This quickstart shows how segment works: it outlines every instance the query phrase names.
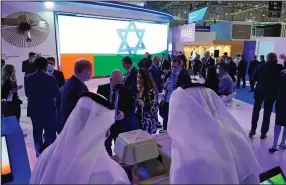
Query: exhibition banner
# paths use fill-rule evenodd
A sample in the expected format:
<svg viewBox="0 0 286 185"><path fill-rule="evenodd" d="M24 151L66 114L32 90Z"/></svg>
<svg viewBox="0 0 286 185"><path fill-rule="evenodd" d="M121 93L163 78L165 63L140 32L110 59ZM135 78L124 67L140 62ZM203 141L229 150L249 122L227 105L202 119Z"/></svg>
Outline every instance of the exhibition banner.
<svg viewBox="0 0 286 185"><path fill-rule="evenodd" d="M205 15L208 8L209 7L205 7L205 8L200 9L196 11L189 13L188 23L191 24L189 23L194 23L194 22L203 20Z"/></svg>
<svg viewBox="0 0 286 185"><path fill-rule="evenodd" d="M161 55L163 52L167 54L168 40L168 23L159 23L128 20L102 18L78 16L62 15L57 15L58 27L58 33L59 39L58 46L60 54L60 58L61 66L66 78L72 75L73 69L73 64L77 59L82 58L88 59L93 63L94 71L94 76L102 76L109 75L115 68L124 71L121 61L123 57L130 56L136 66L139 61L144 58L145 53L148 52L152 55Z"/></svg>
<svg viewBox="0 0 286 185"><path fill-rule="evenodd" d="M243 53L246 60L250 63L252 61L255 54L256 45L256 41L244 41L244 49Z"/></svg>
<svg viewBox="0 0 286 185"><path fill-rule="evenodd" d="M215 32L216 34L216 40L231 40L231 35L232 23L230 22L221 22L223 23L219 23L211 25L211 32Z"/></svg>
<svg viewBox="0 0 286 185"><path fill-rule="evenodd" d="M186 25L174 27L172 31L173 51L179 51L183 50L184 44L185 43L191 42L195 41L195 24L188 24Z"/></svg>
<svg viewBox="0 0 286 185"><path fill-rule="evenodd" d="M196 26L195 31L198 32L210 32L210 26Z"/></svg>

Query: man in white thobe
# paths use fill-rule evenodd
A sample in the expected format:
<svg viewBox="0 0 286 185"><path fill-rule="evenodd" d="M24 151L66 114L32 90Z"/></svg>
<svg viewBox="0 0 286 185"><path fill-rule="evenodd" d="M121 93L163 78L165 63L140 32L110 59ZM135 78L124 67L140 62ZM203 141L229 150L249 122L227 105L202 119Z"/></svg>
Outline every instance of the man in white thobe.
<svg viewBox="0 0 286 185"><path fill-rule="evenodd" d="M42 153L32 173L30 184L131 184L126 173L122 167L109 157L104 145L106 134L114 121L115 116L115 112L111 104L102 96L90 92L86 92L82 96L67 120L63 130L55 142Z"/></svg>
<svg viewBox="0 0 286 185"><path fill-rule="evenodd" d="M258 163L248 138L239 124L229 112L226 107L217 95L212 90L207 88L200 84L189 84L185 89L179 88L172 93L170 104L168 127L167 131L172 140L171 164L170 171L170 184L259 184L259 176L261 169Z"/></svg>

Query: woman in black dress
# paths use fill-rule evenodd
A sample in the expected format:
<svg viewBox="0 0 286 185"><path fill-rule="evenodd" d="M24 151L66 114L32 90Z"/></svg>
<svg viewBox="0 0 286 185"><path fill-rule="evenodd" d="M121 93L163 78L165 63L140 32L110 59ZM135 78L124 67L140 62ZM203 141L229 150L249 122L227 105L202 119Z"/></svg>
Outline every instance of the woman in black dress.
<svg viewBox="0 0 286 185"><path fill-rule="evenodd" d="M158 96L158 92L157 88L150 75L149 74L148 69L140 69L137 76L138 93L136 103L136 113L140 121L142 130L143 130L151 134L155 134L157 130L158 122L158 111L159 107Z"/></svg>
<svg viewBox="0 0 286 185"><path fill-rule="evenodd" d="M276 108L276 117L274 131L274 139L272 148L270 149L269 150L270 153L273 153L277 151L277 146L278 140L282 127L284 127L282 138L280 145L279 144L280 148L286 149L286 111L285 113L286 107L286 70L285 70L281 72L281 78L279 92L276 101L275 110Z"/></svg>
<svg viewBox="0 0 286 185"><path fill-rule="evenodd" d="M19 122L21 114L21 109L20 104L21 106L22 102L19 98L17 91L22 88L24 87L22 86L18 86L17 83L15 73L16 72L13 65L7 64L3 67L2 72L2 83L1 90L2 92L1 97L2 101L3 99L7 101L6 102L4 106L4 117L11 116L16 116L16 117Z"/></svg>

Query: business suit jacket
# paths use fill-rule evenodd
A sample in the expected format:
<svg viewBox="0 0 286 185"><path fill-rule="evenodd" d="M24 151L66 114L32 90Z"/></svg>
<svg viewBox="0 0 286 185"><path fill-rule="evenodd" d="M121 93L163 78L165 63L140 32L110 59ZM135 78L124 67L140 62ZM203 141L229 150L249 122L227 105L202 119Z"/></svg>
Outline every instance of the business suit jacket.
<svg viewBox="0 0 286 185"><path fill-rule="evenodd" d="M248 71L248 75L251 76L253 75L256 69L259 64L259 61L256 60L252 60L250 64L249 65Z"/></svg>
<svg viewBox="0 0 286 185"><path fill-rule="evenodd" d="M247 67L248 63L243 57L243 60L242 58L238 64L237 68L238 72L238 75L243 76L245 76L247 72Z"/></svg>
<svg viewBox="0 0 286 185"><path fill-rule="evenodd" d="M162 71L167 70L171 69L169 68L171 67L169 62L167 62L169 61L165 59L164 61L161 61L161 69Z"/></svg>
<svg viewBox="0 0 286 185"><path fill-rule="evenodd" d="M56 119L57 111L55 101L55 99L60 99L60 93L55 78L46 74L45 72L41 71L35 71L37 72L26 75L24 79L25 93L28 98L28 100L27 115L32 118L49 121L52 122L49 124L56 124Z"/></svg>
<svg viewBox="0 0 286 185"><path fill-rule="evenodd" d="M22 64L22 72L26 73L25 74L25 75L33 73L36 71L36 68L34 63L28 59L28 60L23 61Z"/></svg>
<svg viewBox="0 0 286 185"><path fill-rule="evenodd" d="M150 76L154 79L153 80L155 83L159 92L163 91L162 90L162 82L161 75L162 77L162 72L159 66L155 66L153 63L152 65L149 69Z"/></svg>
<svg viewBox="0 0 286 185"><path fill-rule="evenodd" d="M64 76L62 72L57 70L54 70L53 72L53 76L54 76L57 82L59 88L60 88L64 85L65 81L65 80Z"/></svg>
<svg viewBox="0 0 286 185"><path fill-rule="evenodd" d="M118 110L123 112L124 114L124 119L119 121L116 121L114 125L112 126L110 131L114 133L111 134L115 134L115 138L119 133L127 132L135 129L139 129L141 127L140 126L137 119L136 118L135 113L134 115L135 105L134 98L132 97L132 93L130 89L122 85L119 90ZM97 93L100 94L110 101L110 93L111 89L110 87L110 83L107 84L98 86L98 88Z"/></svg>
<svg viewBox="0 0 286 185"><path fill-rule="evenodd" d="M202 65L200 70L200 74L203 75L201 76L205 78L206 76L206 71L207 67L214 66L215 66L215 61L212 57L206 58L204 57L202 60Z"/></svg>
<svg viewBox="0 0 286 185"><path fill-rule="evenodd" d="M191 79L187 69L182 69L179 74L178 79L176 83L176 87L174 88L182 87L182 86L191 82ZM165 84L170 76L171 76L171 72L172 74L171 70L167 73L168 74L164 76L164 79L163 84Z"/></svg>
<svg viewBox="0 0 286 185"><path fill-rule="evenodd" d="M256 72L254 73L253 80L258 82L257 83L254 94L255 98L260 98L266 100L272 100L276 98L280 84L279 85L280 79L280 73L283 69L283 65L272 62L267 62L264 64L262 64L258 66Z"/></svg>
<svg viewBox="0 0 286 185"><path fill-rule="evenodd" d="M124 79L124 86L130 89L132 93L133 98L134 97L136 96L138 92L137 87L137 75L138 71L134 66L131 70L130 72L129 70Z"/></svg>
<svg viewBox="0 0 286 185"><path fill-rule="evenodd" d="M62 128L63 130L64 125L77 103L80 98L80 95L84 92L85 92L89 91L87 87L81 80L74 76L73 76L68 80L67 80L61 90L61 101L59 119L59 128L58 132L61 132Z"/></svg>

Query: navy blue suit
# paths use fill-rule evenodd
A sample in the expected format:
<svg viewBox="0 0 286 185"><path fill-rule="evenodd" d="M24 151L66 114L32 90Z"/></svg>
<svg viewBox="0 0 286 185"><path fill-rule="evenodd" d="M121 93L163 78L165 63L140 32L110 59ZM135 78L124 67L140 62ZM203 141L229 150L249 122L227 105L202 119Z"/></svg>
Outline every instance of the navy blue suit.
<svg viewBox="0 0 286 185"><path fill-rule="evenodd" d="M62 130L69 116L73 110L77 103L80 98L80 96L83 92L87 92L89 91L87 87L81 80L74 76L73 76L68 80L67 80L61 90L61 101L59 117L59 125L58 132L59 134Z"/></svg>
<svg viewBox="0 0 286 185"><path fill-rule="evenodd" d="M132 93L133 97L135 97L136 96L138 92L137 87L137 75L138 71L134 66L131 70L130 72L129 70L124 79L124 86L130 89Z"/></svg>
<svg viewBox="0 0 286 185"><path fill-rule="evenodd" d="M162 79L161 81L162 72L159 66L155 66L153 63L149 69L149 72L155 83L159 92L162 92Z"/></svg>
<svg viewBox="0 0 286 185"><path fill-rule="evenodd" d="M33 127L33 134L36 153L37 158L44 149L45 145L49 145L53 143L56 138L57 111L55 100L60 98L60 94L56 79L42 71L36 71L36 72L26 75L24 83L25 87L25 93L28 98L27 115L31 118ZM43 134L43 129L45 133L45 141L42 140Z"/></svg>

